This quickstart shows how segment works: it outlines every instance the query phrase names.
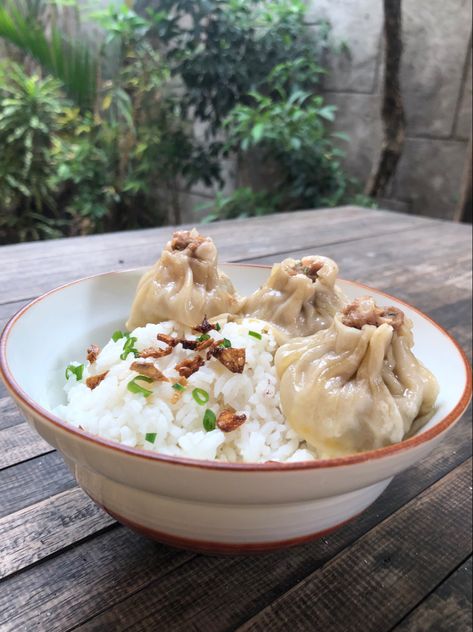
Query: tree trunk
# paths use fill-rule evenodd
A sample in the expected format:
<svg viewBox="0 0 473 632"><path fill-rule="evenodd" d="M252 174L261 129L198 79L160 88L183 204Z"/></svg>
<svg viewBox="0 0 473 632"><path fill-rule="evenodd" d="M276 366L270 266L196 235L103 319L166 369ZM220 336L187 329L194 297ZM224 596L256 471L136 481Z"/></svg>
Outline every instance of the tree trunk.
<svg viewBox="0 0 473 632"><path fill-rule="evenodd" d="M463 174L459 200L455 210L453 220L458 222L462 221L471 223L472 219L472 137L470 136L465 162L465 165Z"/></svg>
<svg viewBox="0 0 473 632"><path fill-rule="evenodd" d="M365 188L365 193L370 196L376 198L384 196L389 182L394 174L403 149L405 134L405 117L401 94L400 79L400 72L402 53L402 23L401 0L384 0L384 32L385 54L384 84L383 89L382 116L384 136L380 155L374 166Z"/></svg>

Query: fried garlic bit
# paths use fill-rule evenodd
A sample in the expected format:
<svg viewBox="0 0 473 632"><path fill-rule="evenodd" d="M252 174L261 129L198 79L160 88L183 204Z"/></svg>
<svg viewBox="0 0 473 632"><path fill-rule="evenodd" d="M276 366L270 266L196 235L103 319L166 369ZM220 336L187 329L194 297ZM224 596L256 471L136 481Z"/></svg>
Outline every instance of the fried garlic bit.
<svg viewBox="0 0 473 632"><path fill-rule="evenodd" d="M95 362L100 352L100 348L97 345L93 344L87 348L87 360L92 364Z"/></svg>
<svg viewBox="0 0 473 632"><path fill-rule="evenodd" d="M245 365L246 357L246 353L244 348L225 348L218 346L211 353L229 370L234 373L242 373Z"/></svg>
<svg viewBox="0 0 473 632"><path fill-rule="evenodd" d="M131 364L130 369L155 381L161 381L168 382L169 380L154 364L146 362L140 361L135 361Z"/></svg>
<svg viewBox="0 0 473 632"><path fill-rule="evenodd" d="M211 324L208 320L206 314L203 319L202 323L193 328L194 331L204 334L207 334L209 331L218 329L217 328L216 324Z"/></svg>
<svg viewBox="0 0 473 632"><path fill-rule="evenodd" d="M219 413L216 424L219 429L224 432L230 432L235 430L241 426L247 419L247 415L243 414L240 415L229 409L224 409Z"/></svg>
<svg viewBox="0 0 473 632"><path fill-rule="evenodd" d="M205 363L203 359L200 355L197 355L192 358L183 360L175 366L175 370L178 372L181 377L189 378L192 374L198 371L201 366Z"/></svg>
<svg viewBox="0 0 473 632"><path fill-rule="evenodd" d="M109 372L110 371L106 371L102 373L97 375L91 376L86 379L86 386L92 390L93 390L105 379Z"/></svg>
<svg viewBox="0 0 473 632"><path fill-rule="evenodd" d="M139 358L153 358L157 359L172 354L172 347L160 348L154 348L150 347L145 349L139 353Z"/></svg>

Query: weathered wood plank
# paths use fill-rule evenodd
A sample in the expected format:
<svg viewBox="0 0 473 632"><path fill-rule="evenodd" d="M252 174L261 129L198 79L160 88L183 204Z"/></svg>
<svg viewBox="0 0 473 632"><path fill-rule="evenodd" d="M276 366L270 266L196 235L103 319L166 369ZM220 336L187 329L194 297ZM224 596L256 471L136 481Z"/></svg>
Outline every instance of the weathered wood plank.
<svg viewBox="0 0 473 632"><path fill-rule="evenodd" d="M191 619L202 630L221 630L228 629L244 620L248 614L259 610L295 583L321 565L438 479L450 468L461 462L471 454L471 424L465 421L464 428L457 427L450 435L452 442L446 440L434 454L397 478L375 505L350 525L323 540L289 551L253 558L199 558L186 565L178 575L157 576L146 567L145 589L140 581L133 590L122 578L127 568L116 568L117 580L112 589L106 585L108 555L122 556L121 531L107 534L107 541L95 555L95 565L85 571L73 551L67 551L59 559L52 559L4 582L4 592L9 592L11 605L5 616L13 616L17 603L25 590L42 596L39 604L36 596L29 602L18 621L41 621L42 610L51 612L57 626L51 629L64 630L117 603L116 607L84 625L85 630L123 629L138 622L140 618L161 607L177 629L183 629ZM105 582L104 589L95 600L85 588L80 587L74 611L70 613L66 606L67 594L60 598L54 594L61 579L67 582L68 572L81 575L80 584L96 586ZM136 556L141 558L144 539L129 539L125 563ZM211 627L216 607L222 615L220 626ZM93 542L76 547L87 555L87 548L93 546ZM147 549L152 557L155 545L147 543ZM218 586L218 599L213 597ZM68 569L64 579L64 568Z"/></svg>
<svg viewBox="0 0 473 632"><path fill-rule="evenodd" d="M440 223L402 232L397 235L380 237L367 237L352 242L324 244L319 249L316 254L332 257L339 265L340 277L361 282L381 289L388 283L393 287L396 280L401 292L411 289L404 276L416 274L419 280L416 289L422 289L422 282L431 285L451 287L467 293L471 293L471 271L472 243L470 230L457 225ZM315 254L308 251L302 245L295 248L290 247L283 256L300 257L307 254ZM270 264L281 259L281 253L276 256L271 254L251 259L256 262ZM464 294L457 299L466 298Z"/></svg>
<svg viewBox="0 0 473 632"><path fill-rule="evenodd" d="M22 422L24 421L24 419L13 401L9 395L0 398L0 430L4 429Z"/></svg>
<svg viewBox="0 0 473 632"><path fill-rule="evenodd" d="M321 630L340 630L349 622L350 631L376 632L387 631L394 625L447 575L471 553L471 459L356 542L351 548L305 579L238 629L242 632L265 630L285 630L288 625L297 630L307 630L315 621Z"/></svg>
<svg viewBox="0 0 473 632"><path fill-rule="evenodd" d="M151 264L158 257L172 230L168 228L100 236L100 240L94 238L52 241L46 245L26 244L3 247L0 251L0 281L3 291L0 301L19 301L80 277L101 272ZM369 235L383 235L412 229L417 226L437 225L436 221L382 211L349 208L302 212L287 215L255 218L250 221L235 220L205 226L205 231L215 239L223 261L270 255L287 250L288 238L299 247L309 248L346 239L354 240ZM290 231L280 230L285 221L289 223Z"/></svg>
<svg viewBox="0 0 473 632"><path fill-rule="evenodd" d="M2 587L13 599L6 604L14 629L48 628L62 630L95 616L90 622L91 630L102 621L100 611L126 599L102 617L105 622L117 622L117 629L125 628L152 612L154 604L165 609L164 616L172 620L172 609L176 607L176 629L225 629L225 624L234 627L276 598L301 578L307 575L421 490L466 456L463 440L471 433L471 427L465 420L456 428L455 443L443 445L445 464L440 458L434 471L415 468L399 477L378 503L357 522L320 543L282 554L247 560L212 560L192 557L146 542L119 527L5 580ZM345 265L352 263L351 271L359 270L362 281L402 295L408 285L409 294L406 298L432 315L435 310L464 344L472 344L466 319L468 315L467 296L472 291L464 271L471 258L460 231L450 230L450 224L413 222L400 230L396 241L394 225L390 238L367 238L362 235L377 235L372 230L385 230L380 226L372 226L352 209L344 216L328 211L310 226L310 231L299 226L293 236L292 223L286 232L280 215L265 233L265 223L248 222L246 227L238 223L237 240L231 226L222 224L211 227L217 242L230 236L232 243L223 246L229 254L221 259L241 258L242 236L251 243L256 235L266 242L254 252L266 252L271 262L283 258L275 252L286 252L288 243L301 248L316 248L322 254L338 257L327 250L338 251L343 276L351 278L344 270ZM42 274L53 286L67 279L60 277L61 258L69 258L75 240L79 245L73 256L113 251L115 237L121 242L113 257L122 250L130 260L118 265L125 267L148 264L168 237L171 229L167 228L132 234L124 234L55 242L60 247L49 263L56 266L58 281L52 281L43 267ZM162 577L161 568L150 568L150 556L156 562L155 548L177 555L169 561L168 570L192 559L176 576ZM49 546L58 550L61 534L59 522L41 521L49 535ZM21 251L25 262L32 267L45 244L28 244L26 250ZM117 577L110 573L111 558L108 549L93 548L94 556L88 557L89 550L99 541L114 552L113 562ZM132 554L122 561L124 535L133 552L141 551L136 559ZM174 590L170 604L157 601L157 592ZM80 555L102 566L99 573L95 567L85 570ZM217 627L212 628L218 608L232 613L230 619L218 616ZM71 604L71 592L78 583L80 587L77 603ZM33 460L0 473L11 472L24 465L26 474ZM22 564L27 567L34 559L25 554ZM137 580L130 583L127 574L129 566ZM159 230L163 231L151 248L150 240ZM208 605L202 604L201 592L207 594ZM219 587L218 600L208 596L215 594L215 586ZM404 262L401 269L395 263L402 256ZM43 499L31 494L32 503ZM10 315L7 304L1 314ZM33 521L38 508L31 507ZM385 219L390 221L395 214L387 213ZM132 242L136 252L126 248ZM145 578L141 578L141 565L145 570ZM248 580L253 591L248 595ZM53 618L57 627L48 624ZM298 217L290 215L291 223ZM322 224L332 222L328 229ZM66 588L60 584L65 577ZM353 234L358 241L351 243Z"/></svg>
<svg viewBox="0 0 473 632"><path fill-rule="evenodd" d="M53 451L53 448L40 437L25 421L16 425L9 427L0 431L0 444L2 448L0 451L0 470L34 457Z"/></svg>
<svg viewBox="0 0 473 632"><path fill-rule="evenodd" d="M106 606L148 584L151 579L163 577L192 558L193 554L153 543L121 527L113 528L86 542L69 549L60 556L52 558L24 572L13 576L1 584L0 597L0 629L4 632L29 632L34 629L63 632L72 628L77 622L100 611Z"/></svg>
<svg viewBox="0 0 473 632"><path fill-rule="evenodd" d="M0 517L3 517L76 486L75 481L69 469L58 452L54 451L37 458L31 459L17 465L0 470Z"/></svg>
<svg viewBox="0 0 473 632"><path fill-rule="evenodd" d="M56 453L46 455L48 468L44 466L39 459L33 459L29 462L0 472L0 496L3 500L4 507L0 510L0 514L6 517L0 523L0 536L3 528L13 532L17 530L20 543L21 528L18 527L18 515L23 516L28 511L28 525L42 524L48 535L50 548L56 546L58 551L64 544L63 524L57 521L57 512L60 507L60 498L66 498L64 505L61 509L64 514L70 516L78 515L81 519L85 499L79 496L78 507L74 505L75 496L71 492L70 496L57 495L50 501L55 505L49 512L48 501L40 502L49 494L54 494L58 486L66 485L65 489L73 488L74 482L60 456ZM429 467L430 477L423 476L422 480L432 480L432 476L439 476L471 455L471 443L468 439L471 434L471 425L465 420L452 431L449 438L431 458ZM25 552L21 559L21 565L15 571L36 561L37 550L33 546L30 550L31 558ZM83 527L80 521L75 524L76 540L83 539ZM25 505L25 498L36 494L36 504ZM70 539L73 543L74 530L71 525ZM24 537L27 541L30 533L26 530ZM13 560L16 556L12 550L10 556ZM98 521L98 530L103 527ZM90 499L85 500L92 506ZM93 533L92 526L88 534ZM26 490L22 488L26 482ZM49 555L45 550L44 555Z"/></svg>
<svg viewBox="0 0 473 632"><path fill-rule="evenodd" d="M414 610L395 628L395 632L471 632L473 626L472 621L472 556L468 560L460 565L451 576L446 579L438 588Z"/></svg>
<svg viewBox="0 0 473 632"><path fill-rule="evenodd" d="M0 519L0 578L5 577L81 540L113 524L116 521L91 501L89 497L78 487L61 493Z"/></svg>

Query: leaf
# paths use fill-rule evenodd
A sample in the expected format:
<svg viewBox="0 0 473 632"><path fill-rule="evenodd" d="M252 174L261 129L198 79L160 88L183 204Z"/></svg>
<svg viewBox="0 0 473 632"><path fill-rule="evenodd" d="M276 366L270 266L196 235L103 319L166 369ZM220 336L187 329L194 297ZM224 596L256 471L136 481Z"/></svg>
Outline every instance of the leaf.
<svg viewBox="0 0 473 632"><path fill-rule="evenodd" d="M112 101L112 96L109 92L109 94L105 95L103 99L102 100L102 109L105 111L109 109L111 105Z"/></svg>
<svg viewBox="0 0 473 632"><path fill-rule="evenodd" d="M346 142L350 142L350 140L351 140L349 135L343 132L333 132L331 135L336 138L337 138Z"/></svg>
<svg viewBox="0 0 473 632"><path fill-rule="evenodd" d="M262 138L264 134L265 130L265 125L262 123L257 123L253 128L251 132L251 136L254 143L257 144Z"/></svg>
<svg viewBox="0 0 473 632"><path fill-rule="evenodd" d="M291 138L290 143L291 147L296 151L299 151L301 147L302 144L300 139L296 137L292 137L294 138Z"/></svg>
<svg viewBox="0 0 473 632"><path fill-rule="evenodd" d="M59 28L54 26L49 27L50 37L47 37L45 29L37 20L33 22L21 11L22 4L16 4L13 0L8 0L0 5L0 36L32 57L43 67L64 84L65 89L81 108L92 107L96 89L97 65L88 45L80 41L75 42L65 38Z"/></svg>
<svg viewBox="0 0 473 632"><path fill-rule="evenodd" d="M336 107L331 105L327 105L319 109L318 113L320 117L321 117L331 122L335 122L335 115Z"/></svg>

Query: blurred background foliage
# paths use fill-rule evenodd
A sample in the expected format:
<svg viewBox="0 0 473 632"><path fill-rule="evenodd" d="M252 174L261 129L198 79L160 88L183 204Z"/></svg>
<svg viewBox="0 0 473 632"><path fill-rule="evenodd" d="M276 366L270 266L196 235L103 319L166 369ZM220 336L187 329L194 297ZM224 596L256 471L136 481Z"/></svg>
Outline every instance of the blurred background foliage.
<svg viewBox="0 0 473 632"><path fill-rule="evenodd" d="M358 204L370 202L359 197L356 183L347 178L340 163L344 138L330 132L336 110L324 102L320 89L326 55L339 52L330 42L330 28L326 22L310 29L304 23L305 7L299 0L164 0L102 7L72 0L0 0L0 41L6 52L0 64L0 243L4 243L178 223L182 221L179 193L199 183L217 190L223 185L222 160L233 155L243 176L237 189L227 196L219 191L207 210L207 221L309 207L332 206L357 198Z"/></svg>

